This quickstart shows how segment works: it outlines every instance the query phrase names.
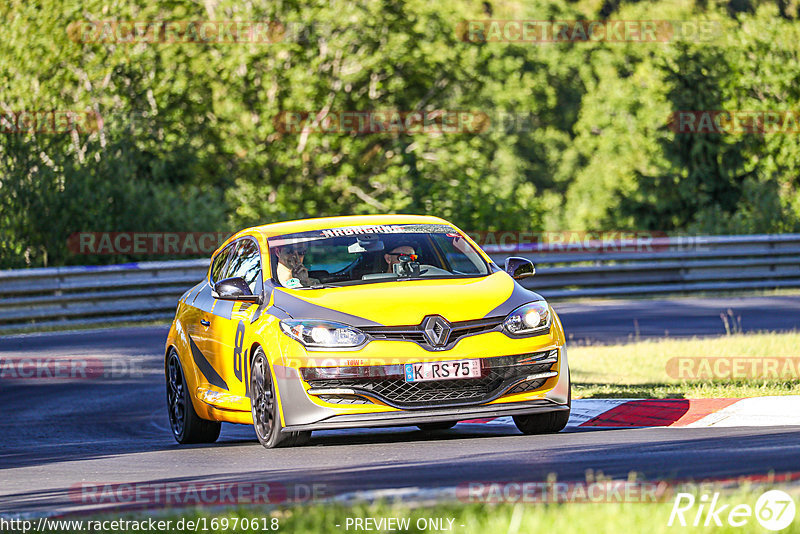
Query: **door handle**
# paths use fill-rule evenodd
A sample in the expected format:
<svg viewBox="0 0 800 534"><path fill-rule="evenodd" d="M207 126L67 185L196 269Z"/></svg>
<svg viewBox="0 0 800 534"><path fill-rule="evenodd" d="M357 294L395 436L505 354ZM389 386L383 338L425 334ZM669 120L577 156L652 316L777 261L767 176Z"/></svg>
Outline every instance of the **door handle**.
<svg viewBox="0 0 800 534"><path fill-rule="evenodd" d="M209 321L205 319L201 319L200 322L202 325L207 327L210 326L210 322Z"/></svg>

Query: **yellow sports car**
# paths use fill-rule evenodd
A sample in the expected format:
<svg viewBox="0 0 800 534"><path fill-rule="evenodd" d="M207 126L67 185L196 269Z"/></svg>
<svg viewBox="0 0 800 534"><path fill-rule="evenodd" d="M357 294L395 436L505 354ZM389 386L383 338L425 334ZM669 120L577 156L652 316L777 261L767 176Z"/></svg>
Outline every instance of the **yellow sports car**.
<svg viewBox="0 0 800 534"><path fill-rule="evenodd" d="M566 426L570 411L570 382L563 328L557 315L544 299L515 281L534 274L533 263L523 258L507 258L503 270L464 233L443 219L426 216L388 215L324 218L276 223L237 232L213 254L206 278L182 295L166 342L165 365L169 419L175 439L180 443L213 442L218 438L222 422L253 424L259 441L267 448L302 444L314 430L366 427L415 425L426 431L446 429L463 420L511 415L519 429L526 434L557 432Z"/></svg>

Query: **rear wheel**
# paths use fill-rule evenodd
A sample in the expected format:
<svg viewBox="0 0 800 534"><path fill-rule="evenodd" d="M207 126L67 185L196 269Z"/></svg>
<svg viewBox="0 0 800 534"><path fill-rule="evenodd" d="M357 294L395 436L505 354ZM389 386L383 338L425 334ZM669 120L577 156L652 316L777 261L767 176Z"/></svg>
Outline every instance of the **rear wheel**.
<svg viewBox="0 0 800 534"><path fill-rule="evenodd" d="M419 429L426 432L446 430L454 427L457 423L457 421L451 421L449 422L423 423L416 425Z"/></svg>
<svg viewBox="0 0 800 534"><path fill-rule="evenodd" d="M251 391L252 397L251 401L254 426L259 442L266 448L288 447L302 445L310 439L311 431L284 432L280 420L274 385L272 381L269 364L263 350L259 347L254 354L251 367Z"/></svg>
<svg viewBox="0 0 800 534"><path fill-rule="evenodd" d="M172 347L168 355L166 369L167 403L170 425L173 435L178 443L184 444L197 443L212 443L216 441L220 433L221 423L203 419L198 416L193 407L188 388L177 351Z"/></svg>

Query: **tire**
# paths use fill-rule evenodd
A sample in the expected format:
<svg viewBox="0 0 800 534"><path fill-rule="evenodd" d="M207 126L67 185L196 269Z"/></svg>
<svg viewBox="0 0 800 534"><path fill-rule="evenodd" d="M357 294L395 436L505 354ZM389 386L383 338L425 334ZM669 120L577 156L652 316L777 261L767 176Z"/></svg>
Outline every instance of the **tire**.
<svg viewBox="0 0 800 534"><path fill-rule="evenodd" d="M449 422L423 423L416 425L421 431L428 432L446 430L454 427L457 423L457 421L451 421Z"/></svg>
<svg viewBox="0 0 800 534"><path fill-rule="evenodd" d="M258 347L253 356L251 367L251 407L254 426L259 442L267 449L282 447L298 446L307 443L311 436L311 431L284 432L281 424L278 409L278 404L275 400L275 390L271 376L269 363L262 348Z"/></svg>
<svg viewBox="0 0 800 534"><path fill-rule="evenodd" d="M169 351L165 368L167 401L168 414L172 433L177 442L181 444L202 443L213 443L218 439L221 428L221 423L200 418L197 414L192 404L184 373L176 350L173 348Z"/></svg>
<svg viewBox="0 0 800 534"><path fill-rule="evenodd" d="M534 414L513 416L514 423L520 431L527 435L556 433L564 429L568 422L571 410L571 389L570 391L567 404L568 410Z"/></svg>

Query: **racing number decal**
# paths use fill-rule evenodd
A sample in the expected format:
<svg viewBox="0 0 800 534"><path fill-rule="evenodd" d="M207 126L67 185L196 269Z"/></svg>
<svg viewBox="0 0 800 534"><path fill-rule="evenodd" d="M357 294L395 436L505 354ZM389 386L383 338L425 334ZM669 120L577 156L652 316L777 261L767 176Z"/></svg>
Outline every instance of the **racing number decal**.
<svg viewBox="0 0 800 534"><path fill-rule="evenodd" d="M242 349L244 340L245 328L243 321L239 321L235 336L235 341L233 355L233 367L236 378L240 381L242 381L243 359L243 353Z"/></svg>
<svg viewBox="0 0 800 534"><path fill-rule="evenodd" d="M237 327L234 343L233 360L233 370L236 377L240 382L244 382L245 386L246 396L249 396L249 387L247 357L247 350L243 350L244 339L245 335L245 326L244 321L240 320Z"/></svg>

